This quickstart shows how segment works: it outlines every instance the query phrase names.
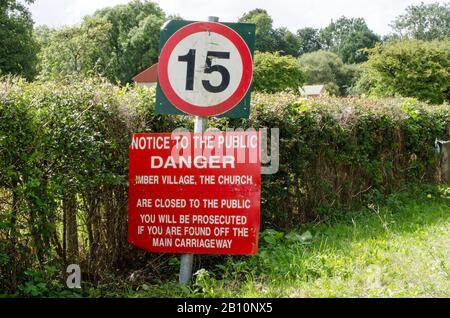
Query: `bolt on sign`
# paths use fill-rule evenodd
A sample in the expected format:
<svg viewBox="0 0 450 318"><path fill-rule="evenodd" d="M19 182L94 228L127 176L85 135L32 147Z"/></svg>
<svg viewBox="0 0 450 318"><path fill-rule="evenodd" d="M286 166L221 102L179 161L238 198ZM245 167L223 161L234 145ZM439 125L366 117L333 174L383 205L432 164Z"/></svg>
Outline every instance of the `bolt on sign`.
<svg viewBox="0 0 450 318"><path fill-rule="evenodd" d="M197 22L177 20L173 20L166 23L162 28L160 36L160 54L158 66L158 78L155 111L162 114L184 114L200 116L217 116L235 118L248 118L250 109L250 88L252 79L253 57L255 34L255 25L243 23Z"/></svg>
<svg viewBox="0 0 450 318"><path fill-rule="evenodd" d="M133 134L129 151L129 180L128 237L131 244L148 251L158 252L209 254L256 254L258 247L258 237L260 221L260 143L259 132L247 132L168 133Z"/></svg>

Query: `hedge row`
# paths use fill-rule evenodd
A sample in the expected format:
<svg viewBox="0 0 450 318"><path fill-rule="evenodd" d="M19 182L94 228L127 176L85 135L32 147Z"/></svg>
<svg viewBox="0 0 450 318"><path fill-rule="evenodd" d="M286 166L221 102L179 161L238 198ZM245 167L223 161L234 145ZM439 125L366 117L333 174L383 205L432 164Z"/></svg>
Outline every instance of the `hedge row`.
<svg viewBox="0 0 450 318"><path fill-rule="evenodd" d="M13 78L3 78L0 83L0 291L26 290L26 281L35 274L30 268L53 268L72 262L82 264L84 279L99 280L115 270L157 263L159 256L138 251L127 244L127 170L128 146L132 132L167 132L179 127L193 128L192 118L180 116L160 116L153 113L154 91L129 87L119 88L97 79L68 79L64 82L39 82L29 83ZM229 127L280 128L280 169L278 174L263 176L261 200L263 227L291 227L303 222L325 217L337 209L367 200L367 195L386 194L409 182L421 180L435 181L438 158L434 146L435 138L450 139L450 105L429 106L410 99L360 99L324 98L303 101L296 95L281 93L273 95L253 94L251 118L246 120L213 119L209 125L222 129Z"/></svg>

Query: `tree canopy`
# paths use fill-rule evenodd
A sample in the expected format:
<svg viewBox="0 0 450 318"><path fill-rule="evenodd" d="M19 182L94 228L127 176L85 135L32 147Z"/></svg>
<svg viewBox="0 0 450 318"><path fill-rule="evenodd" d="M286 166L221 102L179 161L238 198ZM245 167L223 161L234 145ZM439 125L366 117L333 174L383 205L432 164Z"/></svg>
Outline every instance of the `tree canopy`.
<svg viewBox="0 0 450 318"><path fill-rule="evenodd" d="M450 38L450 3L441 4L437 3L426 4L422 3L419 5L412 5L407 8L405 14L396 18L391 25L395 35L401 38L409 38L421 40L430 40Z"/></svg>
<svg viewBox="0 0 450 318"><path fill-rule="evenodd" d="M276 46L276 50L282 54L287 55L298 56L300 43L299 38L293 33L286 28L282 27L274 30L273 33L275 40Z"/></svg>
<svg viewBox="0 0 450 318"><path fill-rule="evenodd" d="M39 42L46 43L39 55L40 59L40 72L42 77L47 78L59 78L64 76L76 74L84 76L92 75L93 73L108 76L108 72L110 60L110 38L111 24L104 19L92 18L86 18L84 22L80 26L67 27L54 31L47 32L43 30L38 34Z"/></svg>
<svg viewBox="0 0 450 318"><path fill-rule="evenodd" d="M143 69L157 62L159 47L159 36L160 28L165 20L165 14L159 6L155 3L147 0L142 1L134 0L125 5L119 5L112 8L108 8L97 11L93 16L106 19L112 26L110 34L110 40L112 59L113 72L109 77L123 83L130 81L133 76Z"/></svg>
<svg viewBox="0 0 450 318"><path fill-rule="evenodd" d="M332 21L329 25L320 31L320 38L323 44L323 48L328 49L338 54L345 63L359 63L367 60L367 55L362 49L374 47L376 43L380 41L380 38L372 31L368 27L364 19L360 18L347 18L343 16L336 21Z"/></svg>
<svg viewBox="0 0 450 318"><path fill-rule="evenodd" d="M84 75L92 72L104 76L113 82L125 83L130 82L133 76L145 68L157 62L159 46L159 30L165 19L165 15L158 5L149 1L134 0L127 4L99 10L92 16L87 16L79 26L67 27L56 31L50 36L47 44L41 51L41 74L45 77L53 78L75 73Z"/></svg>
<svg viewBox="0 0 450 318"><path fill-rule="evenodd" d="M271 17L266 10L257 8L257 9L252 10L245 14L240 18L239 17L239 22L252 23L256 25L256 32L255 49L262 52L277 51L276 40L274 34L273 25L273 21Z"/></svg>
<svg viewBox="0 0 450 318"><path fill-rule="evenodd" d="M262 52L279 52L285 55L297 56L322 49L327 49L338 54L345 63L360 63L367 60L367 56L362 49L374 47L376 43L380 41L379 36L369 29L364 19L360 18L347 18L343 16L336 21L332 21L328 26L322 29L317 29L308 27L298 30L296 34L292 33L286 27L273 29L273 20L266 10L262 9L254 9L243 15L239 20L241 22L254 23L256 26L256 49Z"/></svg>
<svg viewBox="0 0 450 318"><path fill-rule="evenodd" d="M297 31L297 35L299 43L298 48L298 54L300 55L320 50L322 46L321 40L319 36L319 30L314 28L308 27L306 28L300 29Z"/></svg>
<svg viewBox="0 0 450 318"><path fill-rule="evenodd" d="M2 0L0 3L0 73L10 73L24 76L28 79L32 79L35 74L37 47L33 37L33 22L29 11L27 5L31 4L34 0L26 0L22 1L14 0Z"/></svg>
<svg viewBox="0 0 450 318"><path fill-rule="evenodd" d="M393 33L385 37L382 44L379 36L369 29L364 19L342 17L321 29L306 27L293 32L285 27L274 28L273 19L265 9L258 8L241 15L239 22L255 23L256 27L255 60L254 89L271 92L288 89L297 89L304 81L308 84L325 84L328 91L333 94L344 96L350 92L359 93L411 96L436 103L448 100L448 61L450 57L446 52L450 35L450 3L410 5L402 15L398 16L392 23ZM76 25L55 29L44 26L33 29L33 22L28 7L35 0L3 0L0 4L0 74L18 74L32 81L36 74L45 79L58 79L75 74L81 77L96 75L103 76L113 83L124 84L131 82L133 76L158 61L160 28L167 19L182 19L178 16L167 16L158 5L150 0L133 0L126 4L102 9L84 18L82 22ZM362 78L355 87L356 78L362 74ZM409 42L405 39L421 40ZM370 60L366 63L370 53Z"/></svg>
<svg viewBox="0 0 450 318"><path fill-rule="evenodd" d="M87 17L78 25L52 30L43 26L35 31L35 37L41 49L39 56L39 75L44 78L59 78L72 74L86 75L95 74L103 76L114 83L124 84L130 82L133 76L157 61L158 57L160 28L166 19L166 15L157 4L148 0L134 0L126 4L102 9ZM246 13L238 20L241 22L254 23L256 27L256 37L255 50L262 52L277 52L281 55L297 56L322 49L330 50L338 55L344 63L358 63L366 60L366 54L360 49L373 47L378 38L367 26L363 19L351 19L343 17L323 29L305 28L294 33L284 27L274 29L272 18L266 10L257 8ZM177 19L181 18L177 16L170 17Z"/></svg>

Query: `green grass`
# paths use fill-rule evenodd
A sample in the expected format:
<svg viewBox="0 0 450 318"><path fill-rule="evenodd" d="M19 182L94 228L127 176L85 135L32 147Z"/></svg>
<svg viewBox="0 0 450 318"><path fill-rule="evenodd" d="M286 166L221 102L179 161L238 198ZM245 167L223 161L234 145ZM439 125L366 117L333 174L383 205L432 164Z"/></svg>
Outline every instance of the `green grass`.
<svg viewBox="0 0 450 318"><path fill-rule="evenodd" d="M272 230L268 230L261 234L259 254L255 256L237 257L229 257L213 270L208 271L201 269L196 272L193 284L188 287L180 287L176 282L176 277L171 281L155 285L145 284L136 289L123 290L123 296L136 297L344 297L450 297L450 188L426 188L420 187L392 195L380 205L373 203L362 210L342 213L324 223L304 226L288 233Z"/></svg>

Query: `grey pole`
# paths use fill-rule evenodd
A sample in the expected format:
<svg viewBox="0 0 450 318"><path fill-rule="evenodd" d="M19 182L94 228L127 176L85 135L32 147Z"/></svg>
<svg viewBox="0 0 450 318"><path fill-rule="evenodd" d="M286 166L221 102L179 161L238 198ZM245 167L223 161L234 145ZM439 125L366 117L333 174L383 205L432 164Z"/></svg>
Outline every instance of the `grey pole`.
<svg viewBox="0 0 450 318"><path fill-rule="evenodd" d="M179 283L183 285L185 285L189 283L191 279L192 275L193 258L193 254L182 254L180 260L180 266Z"/></svg>
<svg viewBox="0 0 450 318"><path fill-rule="evenodd" d="M180 258L180 263L179 284L185 285L189 283L192 277L193 258L194 254L188 253L190 254L182 254ZM195 116L194 133L200 133L204 132L207 128L208 122L208 117L199 116ZM220 18L213 16L209 16L208 19L209 22L218 22Z"/></svg>

